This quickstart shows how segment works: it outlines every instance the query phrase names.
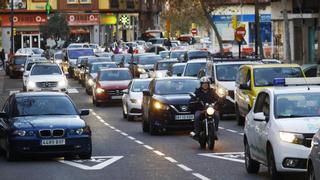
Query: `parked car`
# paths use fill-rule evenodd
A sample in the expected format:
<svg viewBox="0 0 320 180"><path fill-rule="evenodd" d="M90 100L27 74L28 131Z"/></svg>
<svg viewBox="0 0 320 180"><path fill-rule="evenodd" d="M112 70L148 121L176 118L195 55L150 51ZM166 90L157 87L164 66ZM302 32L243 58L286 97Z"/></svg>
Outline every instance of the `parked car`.
<svg viewBox="0 0 320 180"><path fill-rule="evenodd" d="M66 92L67 94L68 82L59 65L58 65L54 63L46 63L48 64L42 63L44 64L37 64L33 65L30 71L29 76L27 79L26 88L27 91L51 91Z"/></svg>
<svg viewBox="0 0 320 180"><path fill-rule="evenodd" d="M0 114L0 148L6 151L6 157L9 161L32 154L37 155L43 155L72 157L77 155L83 159L90 159L92 152L91 132L90 128L81 117L89 114L89 110L78 110L75 106L70 97L63 93L49 92L30 92L26 93L16 93L11 95L4 103L3 110Z"/></svg>
<svg viewBox="0 0 320 180"><path fill-rule="evenodd" d="M24 66L28 56L16 55L8 62L8 64L6 66L6 74L10 76L10 78L22 77L24 70Z"/></svg>
<svg viewBox="0 0 320 180"><path fill-rule="evenodd" d="M103 103L108 103L121 102L123 93L122 91L129 88L127 87L132 79L132 76L130 72L127 68L109 68L107 69L100 69L98 72L95 84L94 85L92 91L92 98L93 104L96 106L100 106L102 102Z"/></svg>
<svg viewBox="0 0 320 180"><path fill-rule="evenodd" d="M142 92L148 89L151 79L133 79L130 83L127 90L123 90L122 102L123 118L127 118L128 121L132 121L136 117L141 117L142 115L142 102L143 96Z"/></svg>
<svg viewBox="0 0 320 180"><path fill-rule="evenodd" d="M188 93L195 92L196 87L197 89L200 85L198 78L186 77L166 77L164 78L156 78L151 81L149 87L148 91L143 91L142 124L142 128L143 132L148 132L152 135L157 135L160 131L173 130L193 130L193 124L194 114L190 110L188 105L191 97Z"/></svg>

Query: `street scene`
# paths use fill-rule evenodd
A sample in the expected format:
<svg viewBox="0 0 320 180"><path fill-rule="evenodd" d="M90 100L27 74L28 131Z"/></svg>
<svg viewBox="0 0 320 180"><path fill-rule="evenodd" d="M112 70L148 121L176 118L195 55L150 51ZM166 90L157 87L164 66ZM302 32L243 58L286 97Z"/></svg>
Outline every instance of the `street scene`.
<svg viewBox="0 0 320 180"><path fill-rule="evenodd" d="M320 180L320 48L320 5L318 0L174 0L0 0L0 180L24 179L37 180L128 179L132 180L149 179L193 179L208 180L225 179Z"/></svg>

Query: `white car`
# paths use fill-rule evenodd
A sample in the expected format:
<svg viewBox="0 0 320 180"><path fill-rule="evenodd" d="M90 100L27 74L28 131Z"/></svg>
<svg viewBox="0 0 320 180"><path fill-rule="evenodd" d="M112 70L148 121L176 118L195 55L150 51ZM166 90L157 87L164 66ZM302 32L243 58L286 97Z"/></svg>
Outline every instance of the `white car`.
<svg viewBox="0 0 320 180"><path fill-rule="evenodd" d="M200 58L202 59L197 59L191 60L187 62L183 72L182 75L182 76L197 77L200 70L201 70L206 68L207 60L208 59L206 59Z"/></svg>
<svg viewBox="0 0 320 180"><path fill-rule="evenodd" d="M258 95L253 107L247 116L244 130L245 162L246 168L248 173L258 173L260 164L267 165L271 179L281 179L280 173L285 172L306 172L307 160L311 150L311 142L314 135L320 127L320 87L311 85L320 83L320 79L318 77L315 84L315 79L305 78L288 78L284 79L275 79L275 82L285 82L286 85L294 85L282 87L276 86L262 90ZM307 81L309 85L305 85ZM298 84L301 86L296 86Z"/></svg>
<svg viewBox="0 0 320 180"><path fill-rule="evenodd" d="M44 50L40 48L21 48L17 50L15 54L18 55L36 56L40 57L43 56L44 56Z"/></svg>
<svg viewBox="0 0 320 180"><path fill-rule="evenodd" d="M28 57L24 66L25 67L24 69L23 78L22 76L23 82L23 89L25 92L26 88L26 85L29 75L31 69L34 64L43 63L49 63L49 61L44 57Z"/></svg>
<svg viewBox="0 0 320 180"><path fill-rule="evenodd" d="M134 120L134 117L137 117L142 116L142 107L143 91L148 89L151 79L135 79L131 81L128 87L128 89L123 91L124 93L122 99L123 118L127 118L129 122L130 121Z"/></svg>
<svg viewBox="0 0 320 180"><path fill-rule="evenodd" d="M48 63L44 64L37 64L33 65L30 71L28 79L26 85L26 90L29 91L52 91L65 92L67 93L68 82L59 65L55 63Z"/></svg>

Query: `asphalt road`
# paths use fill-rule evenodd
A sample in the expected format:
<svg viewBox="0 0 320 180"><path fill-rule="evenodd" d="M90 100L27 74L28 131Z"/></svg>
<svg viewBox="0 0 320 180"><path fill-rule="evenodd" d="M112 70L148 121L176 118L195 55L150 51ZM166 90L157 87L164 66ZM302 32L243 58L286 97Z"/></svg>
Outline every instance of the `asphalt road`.
<svg viewBox="0 0 320 180"><path fill-rule="evenodd" d="M137 120L133 122L129 122L123 119L120 104L101 107L94 107L90 96L86 95L85 91L76 81L69 79L69 83L71 91L70 96L79 108L86 108L91 109L91 114L84 118L90 126L93 132L93 156L91 160L65 160L61 158L49 159L51 158L27 158L14 162L6 162L4 155L0 156L0 180L25 179L36 180L40 179L57 180L88 179L92 180L99 179L134 179L138 180L145 179L200 179L204 180L209 179L237 180L262 179L269 179L267 170L263 165L257 175L247 174L244 164L243 151L243 127L237 126L233 116L220 122L219 139L216 143L215 151L203 150L199 149L199 144L188 136L188 132L173 132L158 136L152 136L142 132L141 121ZM9 94L17 91L22 90L22 79L10 79L0 70L0 96L2 104ZM295 174L289 175L284 179L303 179L305 174Z"/></svg>

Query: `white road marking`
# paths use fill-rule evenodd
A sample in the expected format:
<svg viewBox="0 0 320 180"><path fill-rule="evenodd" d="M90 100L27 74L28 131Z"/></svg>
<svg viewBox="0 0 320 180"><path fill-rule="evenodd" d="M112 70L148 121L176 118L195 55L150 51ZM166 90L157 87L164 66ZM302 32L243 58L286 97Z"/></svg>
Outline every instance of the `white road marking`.
<svg viewBox="0 0 320 180"><path fill-rule="evenodd" d="M198 173L192 173L193 175L202 180L210 180L210 179Z"/></svg>
<svg viewBox="0 0 320 180"><path fill-rule="evenodd" d="M223 127L219 127L219 129L226 129Z"/></svg>
<svg viewBox="0 0 320 180"><path fill-rule="evenodd" d="M164 156L165 154L159 151L155 150L153 152L160 156Z"/></svg>
<svg viewBox="0 0 320 180"><path fill-rule="evenodd" d="M116 128L112 126L108 126L112 129L114 129Z"/></svg>
<svg viewBox="0 0 320 180"><path fill-rule="evenodd" d="M103 123L107 126L109 126L109 124L105 122Z"/></svg>
<svg viewBox="0 0 320 180"><path fill-rule="evenodd" d="M228 129L224 129L226 130L233 133L237 133L239 132L234 130Z"/></svg>
<svg viewBox="0 0 320 180"><path fill-rule="evenodd" d="M79 93L79 91L75 88L68 88L67 91L68 93L73 94Z"/></svg>
<svg viewBox="0 0 320 180"><path fill-rule="evenodd" d="M101 119L100 122L104 123L105 121Z"/></svg>
<svg viewBox="0 0 320 180"><path fill-rule="evenodd" d="M144 147L150 150L153 150L154 148L148 145L144 145Z"/></svg>
<svg viewBox="0 0 320 180"><path fill-rule="evenodd" d="M128 136L129 139L134 140L137 138L131 137L133 136Z"/></svg>
<svg viewBox="0 0 320 180"><path fill-rule="evenodd" d="M103 119L98 115L96 115L96 118L100 120Z"/></svg>
<svg viewBox="0 0 320 180"><path fill-rule="evenodd" d="M117 129L114 130L117 132L121 132L121 130Z"/></svg>
<svg viewBox="0 0 320 180"><path fill-rule="evenodd" d="M226 153L209 153L197 154L199 155L209 157L221 159L226 160L242 163L245 163L245 160L241 159L239 159L239 156L244 156L244 152L228 152Z"/></svg>
<svg viewBox="0 0 320 180"><path fill-rule="evenodd" d="M124 132L120 133L125 136L128 136L128 134Z"/></svg>
<svg viewBox="0 0 320 180"><path fill-rule="evenodd" d="M62 160L58 160L58 162L59 162L70 165L71 166L79 168L85 170L98 170L102 169L111 164L117 161L122 158L124 157L122 156L92 156L90 160L86 160L86 161L98 162L99 163L93 166L89 166L82 164L81 163L85 161L85 160L77 161Z"/></svg>
<svg viewBox="0 0 320 180"><path fill-rule="evenodd" d="M174 159L170 157L165 157L165 159L166 159L172 163L176 163L178 162Z"/></svg>
<svg viewBox="0 0 320 180"><path fill-rule="evenodd" d="M140 144L144 144L144 143L138 140L135 140L136 143Z"/></svg>
<svg viewBox="0 0 320 180"><path fill-rule="evenodd" d="M187 171L192 171L192 169L182 164L178 164L177 166L178 166L184 170Z"/></svg>

